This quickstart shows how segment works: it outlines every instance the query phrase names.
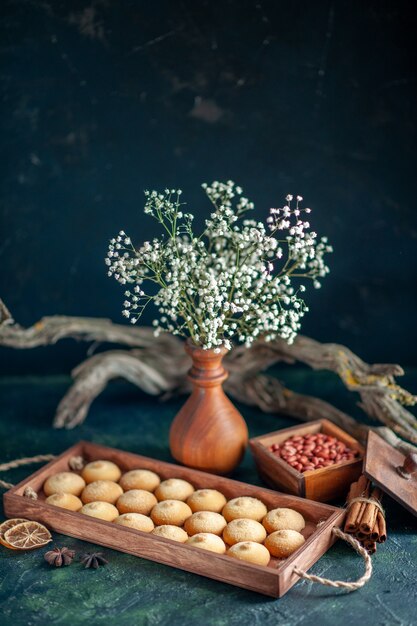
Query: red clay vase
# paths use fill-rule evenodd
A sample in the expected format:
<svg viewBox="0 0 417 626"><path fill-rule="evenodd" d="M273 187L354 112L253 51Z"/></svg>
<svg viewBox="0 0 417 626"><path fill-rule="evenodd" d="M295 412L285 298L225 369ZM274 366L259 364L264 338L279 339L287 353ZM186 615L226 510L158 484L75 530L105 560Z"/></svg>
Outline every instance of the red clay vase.
<svg viewBox="0 0 417 626"><path fill-rule="evenodd" d="M228 474L240 463L248 441L248 431L244 419L223 391L222 384L228 375L222 364L222 360L227 350L221 347L220 352L199 348L187 340L185 348L194 363L187 376L194 386L191 395L173 421L170 431L170 450L176 460L189 467L217 474Z"/></svg>

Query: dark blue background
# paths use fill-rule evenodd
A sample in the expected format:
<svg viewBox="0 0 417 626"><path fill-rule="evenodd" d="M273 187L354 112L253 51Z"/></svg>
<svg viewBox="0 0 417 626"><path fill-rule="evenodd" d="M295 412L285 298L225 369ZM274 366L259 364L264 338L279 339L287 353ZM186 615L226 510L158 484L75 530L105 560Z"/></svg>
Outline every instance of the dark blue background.
<svg viewBox="0 0 417 626"><path fill-rule="evenodd" d="M320 340L343 342L368 360L416 363L417 270L415 64L412 2L371 0L366 2L200 1L144 2L9 0L2 2L1 65L2 89L2 172L0 262L0 293L18 322L27 326L46 314L102 316L121 322L122 289L107 277L103 261L108 240L122 227L138 242L157 233L153 222L142 214L144 188L182 187L190 209L202 218L209 207L198 185L204 181L234 179L256 203L259 217L265 217L270 206L280 206L286 193L302 194L314 211L310 219L320 234L327 234L336 249L330 260L332 271L320 291L306 293L311 310L302 330ZM66 372L84 356L86 347L67 342L53 348L30 352L0 351L2 373Z"/></svg>

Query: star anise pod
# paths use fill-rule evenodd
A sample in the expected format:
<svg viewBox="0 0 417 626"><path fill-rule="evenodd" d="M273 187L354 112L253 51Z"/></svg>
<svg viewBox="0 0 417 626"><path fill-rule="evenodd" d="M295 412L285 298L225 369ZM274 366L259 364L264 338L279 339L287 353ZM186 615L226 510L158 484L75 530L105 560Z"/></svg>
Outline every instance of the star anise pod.
<svg viewBox="0 0 417 626"><path fill-rule="evenodd" d="M61 548L57 547L45 553L44 558L51 566L60 567L70 565L75 555L75 551L71 550L66 547Z"/></svg>
<svg viewBox="0 0 417 626"><path fill-rule="evenodd" d="M104 558L103 553L99 552L93 553L85 553L80 556L80 560L85 566L85 568L91 568L96 569L103 565L108 564L108 561Z"/></svg>

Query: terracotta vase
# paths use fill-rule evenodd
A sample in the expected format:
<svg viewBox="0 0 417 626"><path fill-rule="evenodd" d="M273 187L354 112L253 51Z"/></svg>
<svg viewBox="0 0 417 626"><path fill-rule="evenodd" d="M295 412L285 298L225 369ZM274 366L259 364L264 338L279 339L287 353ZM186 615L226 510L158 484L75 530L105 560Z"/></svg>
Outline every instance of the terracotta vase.
<svg viewBox="0 0 417 626"><path fill-rule="evenodd" d="M197 469L218 474L227 474L241 462L248 440L248 431L244 419L224 393L221 385L228 375L222 364L223 356L228 352L224 348L217 352L200 348L188 341L185 347L193 362L188 377L194 386L191 395L173 421L170 431L170 447L173 457L182 464Z"/></svg>

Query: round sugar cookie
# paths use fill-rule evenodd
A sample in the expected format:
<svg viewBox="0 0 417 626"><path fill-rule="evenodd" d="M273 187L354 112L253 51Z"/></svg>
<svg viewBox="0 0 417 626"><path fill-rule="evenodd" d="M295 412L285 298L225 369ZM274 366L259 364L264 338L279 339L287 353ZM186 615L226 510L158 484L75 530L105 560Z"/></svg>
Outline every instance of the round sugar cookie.
<svg viewBox="0 0 417 626"><path fill-rule="evenodd" d="M223 532L223 538L226 543L230 545L242 542L251 542L262 543L265 539L267 535L266 531L262 524L252 519L235 519L228 523Z"/></svg>
<svg viewBox="0 0 417 626"><path fill-rule="evenodd" d="M235 519L252 519L259 522L264 518L267 513L267 509L263 502L253 497L246 496L242 496L230 500L223 508L222 513L226 520L229 522Z"/></svg>
<svg viewBox="0 0 417 626"><path fill-rule="evenodd" d="M46 503L57 507L66 509L72 511L79 511L83 505L81 500L76 496L72 494L68 493L56 493L51 495L46 498Z"/></svg>
<svg viewBox="0 0 417 626"><path fill-rule="evenodd" d="M72 472L60 472L49 477L45 482L43 488L45 495L49 496L55 493L67 493L79 496L84 488L85 486L85 482L81 476Z"/></svg>
<svg viewBox="0 0 417 626"><path fill-rule="evenodd" d="M189 538L186 543L195 547L202 549L220 554L224 554L226 551L226 547L222 539L218 536L214 534L210 533L198 533Z"/></svg>
<svg viewBox="0 0 417 626"><path fill-rule="evenodd" d="M270 533L280 530L294 530L299 532L305 528L305 521L302 515L296 511L288 508L277 508L268 512L262 522L267 532Z"/></svg>
<svg viewBox="0 0 417 626"><path fill-rule="evenodd" d="M211 533L220 536L225 528L227 523L223 516L218 513L210 511L199 511L194 513L185 521L184 528L190 536L200 533Z"/></svg>
<svg viewBox="0 0 417 626"><path fill-rule="evenodd" d="M184 543L188 540L188 535L185 530L177 526L171 525L162 525L154 528L151 533L157 536L163 537L171 540L180 542Z"/></svg>
<svg viewBox="0 0 417 626"><path fill-rule="evenodd" d="M81 473L84 480L88 483L100 480L108 480L116 482L120 479L122 473L119 467L113 462L105 460L96 460L85 465Z"/></svg>
<svg viewBox="0 0 417 626"><path fill-rule="evenodd" d="M217 513L220 513L227 501L224 495L220 492L214 489L200 489L191 494L187 499L187 503L193 512L204 511L209 511Z"/></svg>
<svg viewBox="0 0 417 626"><path fill-rule="evenodd" d="M153 494L147 491L139 489L135 489L124 492L117 500L116 505L121 514L128 513L140 513L144 515L148 515L157 502L157 500Z"/></svg>
<svg viewBox="0 0 417 626"><path fill-rule="evenodd" d="M286 558L298 549L305 541L304 537L298 532L294 530L278 530L269 535L268 536L265 541L265 546L274 557L281 558Z"/></svg>
<svg viewBox="0 0 417 626"><path fill-rule="evenodd" d="M188 482L182 479L175 478L171 478L161 482L155 491L155 495L158 501L169 500L178 500L185 501L194 491L194 487Z"/></svg>
<svg viewBox="0 0 417 626"><path fill-rule="evenodd" d="M152 492L158 487L161 481L159 476L155 472L145 469L135 469L137 470L132 470L123 474L119 481L120 486L126 491L136 489L140 489Z"/></svg>
<svg viewBox="0 0 417 626"><path fill-rule="evenodd" d="M91 502L86 504L81 508L79 512L85 515L104 520L109 522L113 522L115 518L117 518L119 513L116 507L110 503L106 502L96 501L98 502Z"/></svg>
<svg viewBox="0 0 417 626"><path fill-rule="evenodd" d="M192 512L190 508L185 502L177 500L164 500L154 505L152 509L151 514L151 518L156 525L167 525L182 526L188 517L192 516Z"/></svg>
<svg viewBox="0 0 417 626"><path fill-rule="evenodd" d="M131 528L145 532L151 532L154 528L154 524L151 519L147 516L139 513L127 513L118 516L114 521L114 523Z"/></svg>
<svg viewBox="0 0 417 626"><path fill-rule="evenodd" d="M263 545L259 543L248 541L240 542L235 544L228 549L226 554L229 556L240 560L249 562L254 564L266 566L270 560L270 554L267 548Z"/></svg>
<svg viewBox="0 0 417 626"><path fill-rule="evenodd" d="M81 494L81 499L84 504L91 502L99 501L108 502L114 505L123 492L122 488L115 482L108 480L98 480L88 484L83 490Z"/></svg>

